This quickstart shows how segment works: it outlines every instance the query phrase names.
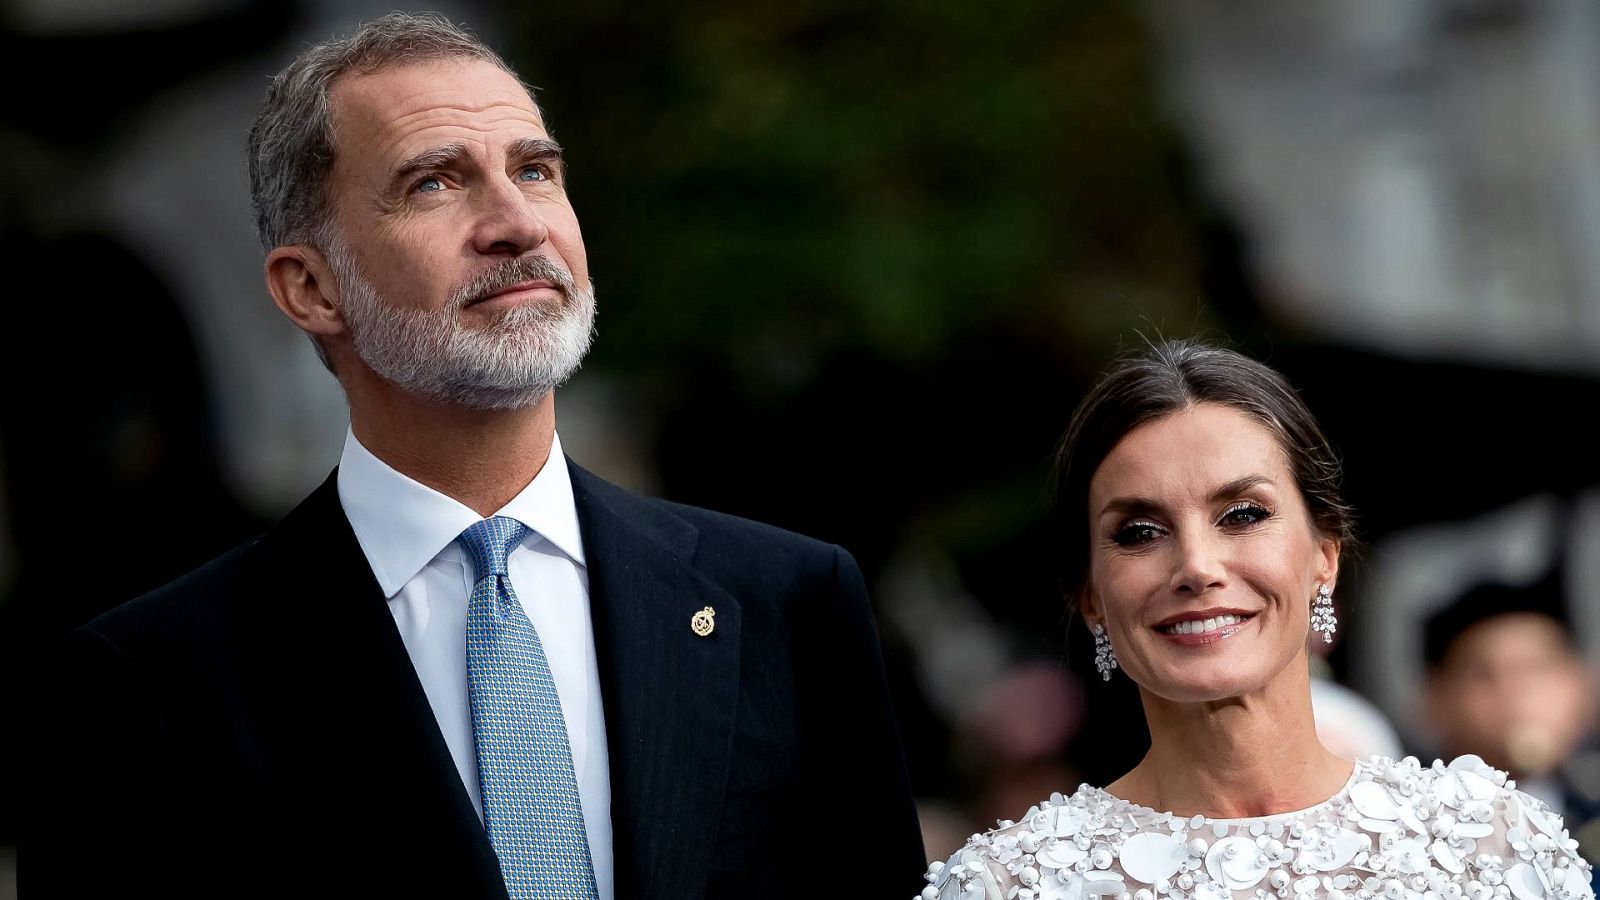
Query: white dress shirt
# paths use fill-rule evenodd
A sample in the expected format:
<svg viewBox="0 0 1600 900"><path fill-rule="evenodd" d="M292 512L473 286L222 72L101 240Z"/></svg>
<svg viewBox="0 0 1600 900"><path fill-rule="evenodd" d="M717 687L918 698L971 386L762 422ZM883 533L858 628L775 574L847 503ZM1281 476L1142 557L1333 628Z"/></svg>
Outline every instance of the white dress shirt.
<svg viewBox="0 0 1600 900"><path fill-rule="evenodd" d="M341 503L390 609L471 801L482 818L466 673L466 607L475 579L471 561L455 538L481 518L465 505L400 473L373 455L349 432L336 480ZM495 515L515 518L533 532L508 554L507 568L512 587L542 642L563 710L600 899L614 898L608 753L589 599L587 570L568 468L557 436L539 474Z"/></svg>

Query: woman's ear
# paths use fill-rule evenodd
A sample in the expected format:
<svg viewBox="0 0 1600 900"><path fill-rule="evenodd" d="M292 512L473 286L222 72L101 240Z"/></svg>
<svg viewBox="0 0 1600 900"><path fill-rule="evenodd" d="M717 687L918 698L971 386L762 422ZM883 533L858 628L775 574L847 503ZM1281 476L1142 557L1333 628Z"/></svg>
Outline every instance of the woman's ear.
<svg viewBox="0 0 1600 900"><path fill-rule="evenodd" d="M1091 583L1087 582L1076 593L1077 604L1080 614L1089 625L1103 624L1098 596Z"/></svg>
<svg viewBox="0 0 1600 900"><path fill-rule="evenodd" d="M1317 579L1319 583L1328 585L1330 589L1335 589L1339 570L1340 554L1342 545L1340 539L1328 537L1319 538L1319 562Z"/></svg>

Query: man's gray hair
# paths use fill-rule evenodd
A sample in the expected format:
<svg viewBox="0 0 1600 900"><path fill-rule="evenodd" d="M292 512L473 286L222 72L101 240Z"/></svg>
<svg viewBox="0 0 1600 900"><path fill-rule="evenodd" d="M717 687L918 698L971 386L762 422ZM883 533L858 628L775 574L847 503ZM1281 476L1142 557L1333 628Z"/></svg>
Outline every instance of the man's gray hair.
<svg viewBox="0 0 1600 900"><path fill-rule="evenodd" d="M518 77L497 53L474 36L437 13L408 14L396 12L360 26L351 36L314 44L274 77L249 135L248 148L252 203L259 237L266 250L293 244L312 244L326 250L329 203L328 181L337 155L329 92L334 80L351 71L368 74L389 68L448 57L486 61Z"/></svg>

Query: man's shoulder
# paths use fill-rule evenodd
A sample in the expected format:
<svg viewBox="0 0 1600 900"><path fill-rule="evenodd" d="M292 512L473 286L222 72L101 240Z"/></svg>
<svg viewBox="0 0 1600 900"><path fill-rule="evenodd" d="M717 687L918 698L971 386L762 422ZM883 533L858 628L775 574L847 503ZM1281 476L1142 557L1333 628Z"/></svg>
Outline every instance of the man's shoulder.
<svg viewBox="0 0 1600 900"><path fill-rule="evenodd" d="M575 479L574 486L617 513L652 531L670 536L676 533L692 535L695 562L731 562L736 564L769 566L787 561L808 566L824 565L832 569L838 557L848 556L843 549L834 544L761 521L688 504L644 495L611 483L573 464Z"/></svg>
<svg viewBox="0 0 1600 900"><path fill-rule="evenodd" d="M254 597L273 594L278 586L299 571L312 578L321 565L290 546L298 541L324 545L328 542L319 537L328 511L324 508L333 497L325 484L271 528L171 581L119 605L89 621L81 630L119 644L128 641L150 640L164 643L179 642L215 632L236 616L239 606Z"/></svg>
<svg viewBox="0 0 1600 900"><path fill-rule="evenodd" d="M771 524L737 515L678 502L656 499L651 499L654 503L694 524L699 530L703 542L735 544L788 552L814 554L832 554L837 548L834 544Z"/></svg>
<svg viewBox="0 0 1600 900"><path fill-rule="evenodd" d="M257 536L172 581L114 607L77 629L77 638L113 645L121 654L142 656L170 654L175 647L198 644L217 634L220 626L231 617L228 610L248 585L260 581L263 536Z"/></svg>

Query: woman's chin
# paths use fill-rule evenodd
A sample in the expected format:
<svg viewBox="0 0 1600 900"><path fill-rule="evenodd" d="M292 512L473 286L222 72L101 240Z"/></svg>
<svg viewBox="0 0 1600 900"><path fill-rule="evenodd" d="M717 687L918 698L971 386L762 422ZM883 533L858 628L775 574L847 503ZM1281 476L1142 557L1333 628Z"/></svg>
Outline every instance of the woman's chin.
<svg viewBox="0 0 1600 900"><path fill-rule="evenodd" d="M1184 668L1180 671L1169 671L1161 677L1143 685L1146 690L1171 702L1180 703L1200 703L1221 701L1251 693L1261 688L1267 679L1236 664L1226 664L1221 661L1213 661Z"/></svg>
<svg viewBox="0 0 1600 900"><path fill-rule="evenodd" d="M1145 649L1144 659L1149 679L1140 682L1145 689L1172 702L1192 703L1220 701L1257 692L1270 682L1284 662L1268 649L1253 617L1245 623L1209 640L1197 641L1187 634L1180 639L1162 636Z"/></svg>

